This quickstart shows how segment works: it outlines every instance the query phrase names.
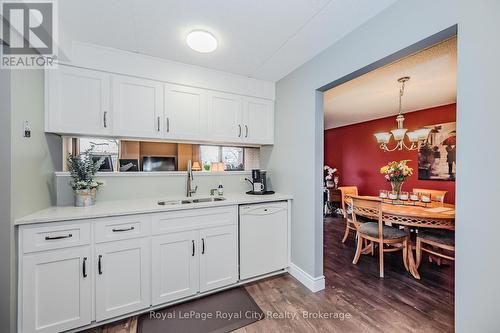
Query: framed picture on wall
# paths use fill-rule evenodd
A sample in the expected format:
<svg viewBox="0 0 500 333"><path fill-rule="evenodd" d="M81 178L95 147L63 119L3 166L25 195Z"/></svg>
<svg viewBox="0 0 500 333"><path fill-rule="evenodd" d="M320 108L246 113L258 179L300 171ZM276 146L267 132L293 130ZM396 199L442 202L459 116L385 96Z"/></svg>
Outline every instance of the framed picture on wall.
<svg viewBox="0 0 500 333"><path fill-rule="evenodd" d="M418 155L418 180L433 180L454 181L456 170L456 122L451 122L427 126L426 127L432 130L424 144L419 150Z"/></svg>
<svg viewBox="0 0 500 333"><path fill-rule="evenodd" d="M138 172L139 170L139 160L137 159L119 159L119 171L122 172Z"/></svg>
<svg viewBox="0 0 500 333"><path fill-rule="evenodd" d="M101 172L113 172L113 163L111 155L91 155L91 157L94 163L101 161L101 165L98 171Z"/></svg>

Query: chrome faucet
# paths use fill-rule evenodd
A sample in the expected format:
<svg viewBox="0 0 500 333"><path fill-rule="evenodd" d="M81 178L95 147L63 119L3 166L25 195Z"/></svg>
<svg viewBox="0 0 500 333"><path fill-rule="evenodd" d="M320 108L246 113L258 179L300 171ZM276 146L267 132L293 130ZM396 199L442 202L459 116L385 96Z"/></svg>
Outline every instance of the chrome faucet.
<svg viewBox="0 0 500 333"><path fill-rule="evenodd" d="M197 185L193 190L192 185L193 180L192 161L190 160L188 160L187 167L187 176L186 195L187 197L191 197L197 191L198 187Z"/></svg>

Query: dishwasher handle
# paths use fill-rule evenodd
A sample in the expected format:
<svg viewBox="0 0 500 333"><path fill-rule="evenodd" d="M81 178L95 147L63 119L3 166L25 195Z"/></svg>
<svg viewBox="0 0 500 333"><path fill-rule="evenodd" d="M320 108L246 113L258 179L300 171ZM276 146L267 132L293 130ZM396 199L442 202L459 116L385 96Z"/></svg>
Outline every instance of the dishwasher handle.
<svg viewBox="0 0 500 333"><path fill-rule="evenodd" d="M286 207L274 206L258 206L260 207L244 206L241 211L241 215L270 215L275 214L282 211L286 211L287 209Z"/></svg>

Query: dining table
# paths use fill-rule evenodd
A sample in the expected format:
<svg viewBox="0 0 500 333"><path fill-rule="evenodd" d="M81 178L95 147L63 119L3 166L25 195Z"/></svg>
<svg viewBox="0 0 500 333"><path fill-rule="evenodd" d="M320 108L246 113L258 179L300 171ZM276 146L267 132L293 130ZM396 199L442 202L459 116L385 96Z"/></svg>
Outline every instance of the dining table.
<svg viewBox="0 0 500 333"><path fill-rule="evenodd" d="M428 203L406 201L382 199L382 219L385 224L390 225L402 226L409 235L413 232L418 233L419 229L427 228L453 230L455 229L455 205L447 203L432 201ZM420 279L413 252L415 245L411 240L407 252L408 266L410 272L416 279ZM379 198L374 196L359 196L357 197L375 198ZM352 201L347 197L346 202L352 205Z"/></svg>

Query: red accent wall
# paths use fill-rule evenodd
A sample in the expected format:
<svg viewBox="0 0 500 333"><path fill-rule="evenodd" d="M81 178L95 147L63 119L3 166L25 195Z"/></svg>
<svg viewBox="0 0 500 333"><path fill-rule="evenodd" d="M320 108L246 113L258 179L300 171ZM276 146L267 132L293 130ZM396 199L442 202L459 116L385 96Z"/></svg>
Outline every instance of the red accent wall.
<svg viewBox="0 0 500 333"><path fill-rule="evenodd" d="M406 180L403 186L403 190L410 191L414 188L439 189L448 191L444 201L451 203L455 202L455 181L418 180L417 168L418 151L408 151L382 152L373 134L379 132L385 132L397 127L395 116L389 117L327 130L324 133L324 156L325 164L338 169L339 175L339 186L357 185L360 195L378 195L380 189L391 189L390 185L379 171L380 167L391 161L397 161L405 159L410 159L409 165L414 169L414 174ZM452 104L421 110L405 114L405 128L411 130L430 125L456 121L456 104ZM388 146L393 147L393 139Z"/></svg>

